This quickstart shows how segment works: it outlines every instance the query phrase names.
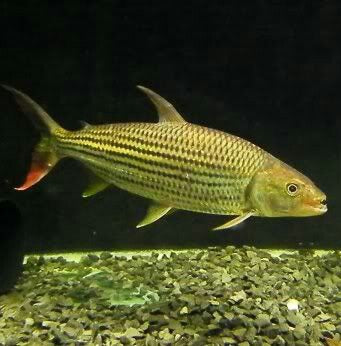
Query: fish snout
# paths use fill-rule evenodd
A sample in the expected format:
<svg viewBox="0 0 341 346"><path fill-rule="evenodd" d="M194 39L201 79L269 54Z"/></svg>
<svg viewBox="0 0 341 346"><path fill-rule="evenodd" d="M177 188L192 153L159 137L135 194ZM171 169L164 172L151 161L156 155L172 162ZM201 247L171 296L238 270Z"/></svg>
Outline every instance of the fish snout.
<svg viewBox="0 0 341 346"><path fill-rule="evenodd" d="M323 195L319 197L308 203L316 215L320 215L325 213L328 210L327 205L327 199L325 195Z"/></svg>
<svg viewBox="0 0 341 346"><path fill-rule="evenodd" d="M320 200L320 204L319 205L322 212L323 213L324 213L328 210L327 203L327 199L325 195L324 198Z"/></svg>

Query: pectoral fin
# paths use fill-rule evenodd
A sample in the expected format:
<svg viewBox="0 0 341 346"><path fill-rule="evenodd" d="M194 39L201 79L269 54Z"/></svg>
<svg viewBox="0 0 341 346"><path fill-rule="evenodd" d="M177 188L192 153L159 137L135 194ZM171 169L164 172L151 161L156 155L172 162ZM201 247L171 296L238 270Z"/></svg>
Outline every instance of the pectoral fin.
<svg viewBox="0 0 341 346"><path fill-rule="evenodd" d="M233 219L228 221L228 222L223 224L223 225L216 227L212 229L213 231L218 230L226 229L237 225L241 223L248 218L254 215L254 212L249 212L245 214L243 214Z"/></svg>
<svg viewBox="0 0 341 346"><path fill-rule="evenodd" d="M157 203L158 202L153 202L149 207L146 214L144 218L136 227L139 228L147 225L152 223L156 221L168 213L172 208L170 206Z"/></svg>
<svg viewBox="0 0 341 346"><path fill-rule="evenodd" d="M82 197L86 198L94 195L102 191L107 188L110 184L109 184L103 180L97 177L93 177L91 182L86 189L82 194Z"/></svg>

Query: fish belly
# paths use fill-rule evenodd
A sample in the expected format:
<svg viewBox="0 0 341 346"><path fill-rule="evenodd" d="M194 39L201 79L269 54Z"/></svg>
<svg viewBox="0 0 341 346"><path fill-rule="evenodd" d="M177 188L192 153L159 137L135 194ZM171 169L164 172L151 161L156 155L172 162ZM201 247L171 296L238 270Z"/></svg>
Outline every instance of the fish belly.
<svg viewBox="0 0 341 346"><path fill-rule="evenodd" d="M188 123L176 123L171 122L154 124L144 123L132 123L94 126L88 126L82 130L66 134L56 134L57 149L61 155L67 155L81 161L97 175L109 183L135 194L157 201L175 208L214 214L240 214L246 207L245 191L254 174L261 168L266 159L266 152L251 143L239 138L220 131Z"/></svg>

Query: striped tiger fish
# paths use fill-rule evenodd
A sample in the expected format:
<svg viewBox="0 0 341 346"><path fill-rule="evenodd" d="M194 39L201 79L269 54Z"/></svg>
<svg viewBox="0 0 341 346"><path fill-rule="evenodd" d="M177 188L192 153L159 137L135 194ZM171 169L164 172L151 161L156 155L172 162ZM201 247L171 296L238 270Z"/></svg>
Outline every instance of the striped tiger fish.
<svg viewBox="0 0 341 346"><path fill-rule="evenodd" d="M136 227L140 227L150 224L175 210L184 210L203 213L235 216L214 230L224 229L237 225L252 216L265 217L299 217L319 215L327 211L326 195L307 177L262 149L246 140L224 132L187 122L169 102L148 88L137 86L140 90L146 94L155 106L160 120L156 123L122 123L99 125L86 124L78 131L68 131L60 126L35 102L25 94L11 87L2 86L11 93L22 110L28 114L41 134L41 138L33 151L31 165L25 181L17 190L28 189L42 179L56 164L61 158L70 157L80 161L93 172L96 178L83 193L84 197L91 196L113 185L137 195L150 199L151 203L144 218Z"/></svg>

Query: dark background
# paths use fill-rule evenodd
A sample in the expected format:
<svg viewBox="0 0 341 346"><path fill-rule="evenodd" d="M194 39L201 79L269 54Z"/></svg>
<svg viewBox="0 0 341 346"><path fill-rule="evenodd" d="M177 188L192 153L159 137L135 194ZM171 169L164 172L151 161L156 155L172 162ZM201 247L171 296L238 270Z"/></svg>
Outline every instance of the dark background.
<svg viewBox="0 0 341 346"><path fill-rule="evenodd" d="M14 202L21 212L27 252L102 249L181 247L235 244L277 248L296 247L341 248L340 232L341 212L340 166L341 8L337 1L154 1L72 1L62 2L32 1L22 4L18 1L2 0L0 4L0 81L24 91L40 104L66 129L79 128L79 119L92 124L137 121L157 121L155 111L145 96L134 87L137 83L153 89L169 100L188 121L220 129L250 140L309 176L327 194L329 210L324 216L311 218L249 219L238 229L210 233L211 228L226 221L226 217L179 212L140 230L134 228L147 209L148 201L115 188L101 193L89 199L82 199L81 194L87 184L87 173L80 163L65 159L40 183L25 192L12 191L12 187L21 184L29 167L31 151L39 136L28 120L18 109L7 92L0 90L0 197Z"/></svg>

